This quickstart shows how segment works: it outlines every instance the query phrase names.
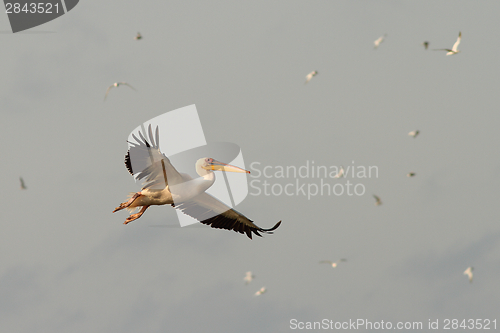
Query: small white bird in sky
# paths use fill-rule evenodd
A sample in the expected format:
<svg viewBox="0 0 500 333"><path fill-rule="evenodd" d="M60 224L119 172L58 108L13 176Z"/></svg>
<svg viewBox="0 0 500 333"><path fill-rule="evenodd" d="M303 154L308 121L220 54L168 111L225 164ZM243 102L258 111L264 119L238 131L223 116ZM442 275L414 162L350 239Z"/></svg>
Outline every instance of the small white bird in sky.
<svg viewBox="0 0 500 333"><path fill-rule="evenodd" d="M459 32L459 36L458 36L457 40L453 46L452 49L433 49L436 50L442 50L447 51L449 52L445 55L447 56L456 54L460 52L460 50L458 50L458 47L461 41L461 32Z"/></svg>
<svg viewBox="0 0 500 333"><path fill-rule="evenodd" d="M429 42L428 41L424 41L422 44L425 48L425 50L427 50L429 46Z"/></svg>
<svg viewBox="0 0 500 333"><path fill-rule="evenodd" d="M414 177L416 174L417 173L411 172L407 174L407 177Z"/></svg>
<svg viewBox="0 0 500 333"><path fill-rule="evenodd" d="M387 36L387 34L384 34L384 35L380 37L376 40L374 42L374 49L377 49Z"/></svg>
<svg viewBox="0 0 500 333"><path fill-rule="evenodd" d="M22 177L20 177L20 188L23 190L27 189L27 188Z"/></svg>
<svg viewBox="0 0 500 333"><path fill-rule="evenodd" d="M306 79L305 84L307 84L314 76L318 74L318 71L314 71L310 73L306 76Z"/></svg>
<svg viewBox="0 0 500 333"><path fill-rule="evenodd" d="M463 274L468 276L470 282L472 283L473 277L473 272L472 274L473 268L474 267L468 267L464 272Z"/></svg>
<svg viewBox="0 0 500 333"><path fill-rule="evenodd" d="M336 262L329 261L327 260L321 261L318 263L326 263L330 265L334 268L336 268L340 262L344 262L348 261L345 259L341 259Z"/></svg>
<svg viewBox="0 0 500 333"><path fill-rule="evenodd" d="M378 195L373 195L373 197L374 197L376 201L375 205L378 206L382 204L382 202L380 198L381 197L376 196Z"/></svg>
<svg viewBox="0 0 500 333"><path fill-rule="evenodd" d="M419 130L414 130L416 131L412 131L408 133L408 135L413 137L414 138L419 135Z"/></svg>
<svg viewBox="0 0 500 333"><path fill-rule="evenodd" d="M342 166L341 167L339 171L333 178L340 178L344 177L344 170Z"/></svg>
<svg viewBox="0 0 500 333"><path fill-rule="evenodd" d="M259 296L267 292L267 289L264 287L263 287L255 293L255 296Z"/></svg>
<svg viewBox="0 0 500 333"><path fill-rule="evenodd" d="M255 277L255 275L253 275L251 271L247 271L249 272L246 272L246 276L244 278L245 284L249 284Z"/></svg>
<svg viewBox="0 0 500 333"><path fill-rule="evenodd" d="M134 38L135 40L139 40L142 39L142 35L138 32L136 36Z"/></svg>
<svg viewBox="0 0 500 333"><path fill-rule="evenodd" d="M138 91L137 90L129 84L125 82L115 82L115 83L111 85L107 88L104 100L105 101L107 97L110 90L115 87L119 87L120 85L124 85L128 86L134 90Z"/></svg>

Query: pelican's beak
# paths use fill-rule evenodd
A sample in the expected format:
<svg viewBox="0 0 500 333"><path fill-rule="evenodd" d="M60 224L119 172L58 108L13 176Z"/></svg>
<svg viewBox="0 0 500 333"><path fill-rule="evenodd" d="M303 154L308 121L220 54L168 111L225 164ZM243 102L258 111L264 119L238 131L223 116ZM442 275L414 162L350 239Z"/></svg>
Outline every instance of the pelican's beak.
<svg viewBox="0 0 500 333"><path fill-rule="evenodd" d="M235 166L218 161L214 160L213 161L209 166L203 168L210 170L231 172L246 173L250 173L250 171L245 170Z"/></svg>

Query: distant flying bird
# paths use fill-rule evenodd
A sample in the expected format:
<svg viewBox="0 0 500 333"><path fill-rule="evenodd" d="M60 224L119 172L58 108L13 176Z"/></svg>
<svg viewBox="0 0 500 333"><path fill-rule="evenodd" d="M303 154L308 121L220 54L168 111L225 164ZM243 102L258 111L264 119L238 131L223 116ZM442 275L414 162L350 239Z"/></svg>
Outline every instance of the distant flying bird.
<svg viewBox="0 0 500 333"><path fill-rule="evenodd" d="M323 261L318 262L321 263L326 263L330 265L334 268L336 268L340 262L345 262L348 260L344 259L340 259L339 261L335 262L325 260Z"/></svg>
<svg viewBox="0 0 500 333"><path fill-rule="evenodd" d="M318 74L318 71L314 71L310 73L306 76L306 79L305 84L307 84L314 76Z"/></svg>
<svg viewBox="0 0 500 333"><path fill-rule="evenodd" d="M419 135L419 130L414 130L416 131L412 131L408 133L408 135L413 137L414 138Z"/></svg>
<svg viewBox="0 0 500 333"><path fill-rule="evenodd" d="M344 177L344 170L342 166L341 165L341 169L339 171L333 178L340 178Z"/></svg>
<svg viewBox="0 0 500 333"><path fill-rule="evenodd" d="M387 34L384 34L384 35L380 37L376 40L374 42L374 49L377 49L387 36Z"/></svg>
<svg viewBox="0 0 500 333"><path fill-rule="evenodd" d="M255 293L255 296L259 296L267 292L267 289L264 287L263 287Z"/></svg>
<svg viewBox="0 0 500 333"><path fill-rule="evenodd" d="M449 52L445 55L447 56L456 54L460 52L460 50L458 50L458 47L461 41L461 32L459 32L459 36L458 36L457 40L453 46L452 49L433 49L436 50L442 50L447 51Z"/></svg>
<svg viewBox="0 0 500 333"><path fill-rule="evenodd" d="M407 177L414 177L416 174L412 172L411 172L407 174Z"/></svg>
<svg viewBox="0 0 500 333"><path fill-rule="evenodd" d="M110 90L115 87L119 87L120 85L124 85L128 86L134 90L137 90L129 84L125 82L116 82L107 88L104 100L105 101L107 97Z"/></svg>
<svg viewBox="0 0 500 333"><path fill-rule="evenodd" d="M246 276L244 278L245 284L249 284L255 277L255 275L253 275L251 271L247 271L249 272L246 272Z"/></svg>
<svg viewBox="0 0 500 333"><path fill-rule="evenodd" d="M142 39L142 35L138 32L136 36L134 38L135 40L139 40Z"/></svg>
<svg viewBox="0 0 500 333"><path fill-rule="evenodd" d="M171 163L168 157L161 152L159 147L160 137L158 126L154 134L149 124L148 134L142 134L139 130L138 135L131 134L136 142L129 142L129 149L125 157L125 165L130 174L137 180L143 180L143 188L138 193L131 193L130 199L120 204L112 213L125 209L132 210L136 208L141 208L140 212L130 215L123 224L127 224L141 217L151 205L169 205L204 224L209 225L213 228L232 230L246 235L252 240L252 233L260 237L260 232L270 234L281 225L281 220L271 229L262 229L242 214L231 208L206 192L215 183L215 175L213 171L220 171L240 173L250 173L249 171L209 158L202 158L196 161L194 167L199 177L193 180L188 174L180 174ZM169 137L168 143L175 141L176 137Z"/></svg>
<svg viewBox="0 0 500 333"><path fill-rule="evenodd" d="M20 188L23 190L27 189L27 188L22 177L20 177Z"/></svg>
<svg viewBox="0 0 500 333"><path fill-rule="evenodd" d="M374 197L376 201L375 205L378 206L382 204L382 202L380 198L381 197L376 196L378 195L373 195L373 197Z"/></svg>
<svg viewBox="0 0 500 333"><path fill-rule="evenodd" d="M425 48L425 50L427 50L429 46L429 42L428 41L424 41L422 44Z"/></svg>
<svg viewBox="0 0 500 333"><path fill-rule="evenodd" d="M464 272L463 274L468 276L470 282L472 283L473 277L473 272L472 274L473 268L474 267L468 267Z"/></svg>

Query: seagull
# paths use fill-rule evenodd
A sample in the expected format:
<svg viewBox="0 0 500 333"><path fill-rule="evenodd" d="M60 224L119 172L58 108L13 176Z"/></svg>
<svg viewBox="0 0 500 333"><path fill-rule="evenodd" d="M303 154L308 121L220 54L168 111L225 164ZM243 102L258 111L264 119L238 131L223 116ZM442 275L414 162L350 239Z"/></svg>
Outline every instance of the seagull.
<svg viewBox="0 0 500 333"><path fill-rule="evenodd" d="M460 50L458 50L458 45L460 44L461 40L461 32L459 32L459 36L458 36L457 40L453 46L452 49L433 49L436 50L444 50L449 52L445 55L447 56L456 54L460 52Z"/></svg>
<svg viewBox="0 0 500 333"><path fill-rule="evenodd" d="M114 87L119 87L120 85L124 85L128 86L134 90L137 90L129 84L125 82L116 82L107 88L104 100L105 101L110 90Z"/></svg>
<svg viewBox="0 0 500 333"><path fill-rule="evenodd" d="M134 38L135 40L139 40L142 39L142 35L138 32L136 36Z"/></svg>
<svg viewBox="0 0 500 333"><path fill-rule="evenodd" d="M307 84L312 78L313 77L318 74L318 71L314 71L310 73L306 76L306 80L305 84Z"/></svg>
<svg viewBox="0 0 500 333"><path fill-rule="evenodd" d="M263 287L255 293L255 296L259 296L267 292L267 289L264 287Z"/></svg>
<svg viewBox="0 0 500 333"><path fill-rule="evenodd" d="M411 172L407 174L407 177L414 177L416 174L412 172Z"/></svg>
<svg viewBox="0 0 500 333"><path fill-rule="evenodd" d="M382 204L382 202L380 198L381 197L376 196L378 195L373 195L373 197L374 197L376 201L375 205L378 206Z"/></svg>
<svg viewBox="0 0 500 333"><path fill-rule="evenodd" d="M340 178L344 177L344 170L342 166L341 167L338 173L332 178Z"/></svg>
<svg viewBox="0 0 500 333"><path fill-rule="evenodd" d="M376 40L374 42L374 49L377 49L384 40L387 35L388 34L384 34L384 35L380 37Z"/></svg>
<svg viewBox="0 0 500 333"><path fill-rule="evenodd" d="M247 271L249 272L246 272L246 276L244 278L245 284L249 284L253 279L254 277L255 279L255 275L253 275L251 271Z"/></svg>
<svg viewBox="0 0 500 333"><path fill-rule="evenodd" d="M20 177L20 186L21 190L23 190L27 189L27 188L22 177Z"/></svg>
<svg viewBox="0 0 500 333"><path fill-rule="evenodd" d="M325 260L323 261L318 262L321 263L326 263L330 264L333 268L336 268L340 262L345 262L348 260L344 259L340 259L339 261L335 262Z"/></svg>
<svg viewBox="0 0 500 333"><path fill-rule="evenodd" d="M425 50L427 50L429 45L429 42L428 41L424 41L422 44L425 48Z"/></svg>
<svg viewBox="0 0 500 333"><path fill-rule="evenodd" d="M412 138L416 138L417 135L419 135L419 130L414 130L416 131L412 131L408 133L408 135L414 137Z"/></svg>
<svg viewBox="0 0 500 333"><path fill-rule="evenodd" d="M468 276L470 282L472 283L473 277L473 272L472 274L473 268L474 267L468 267L464 272L463 274Z"/></svg>

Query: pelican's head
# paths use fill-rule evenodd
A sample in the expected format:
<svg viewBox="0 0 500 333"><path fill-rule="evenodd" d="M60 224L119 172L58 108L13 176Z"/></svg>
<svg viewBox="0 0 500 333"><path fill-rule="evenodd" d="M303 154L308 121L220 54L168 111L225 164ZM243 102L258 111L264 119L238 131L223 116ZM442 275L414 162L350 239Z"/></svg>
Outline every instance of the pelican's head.
<svg viewBox="0 0 500 333"><path fill-rule="evenodd" d="M245 170L238 167L234 166L215 160L212 158L203 158L197 161L197 166L200 166L202 169L216 171L236 172L243 173L250 173L250 171Z"/></svg>

